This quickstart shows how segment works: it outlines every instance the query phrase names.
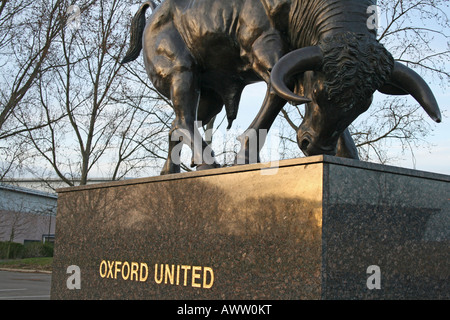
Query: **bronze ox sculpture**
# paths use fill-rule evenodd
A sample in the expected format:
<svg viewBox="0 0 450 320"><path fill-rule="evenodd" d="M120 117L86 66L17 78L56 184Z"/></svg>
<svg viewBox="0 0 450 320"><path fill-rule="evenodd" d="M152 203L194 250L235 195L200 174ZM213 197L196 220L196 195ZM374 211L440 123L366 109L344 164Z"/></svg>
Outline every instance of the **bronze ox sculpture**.
<svg viewBox="0 0 450 320"><path fill-rule="evenodd" d="M412 95L434 121L441 122L441 117L438 105L429 87L419 75L409 68L395 61L391 55L376 39L376 29L367 27L370 16L369 7L376 5L376 1L366 0L166 0L156 8L152 2L147 2L141 6L132 21L131 46L122 64L136 59L142 50L147 72L155 88L172 101L176 116L170 132L168 157L161 174L180 172L180 166L174 159L176 146L183 143L191 147L193 154L193 166L197 165L197 170L219 166L209 145L202 139L200 148L194 148L194 136L199 135L195 121L208 122L225 107L230 127L237 114L241 93L246 85L260 81L267 82L266 95L261 109L247 131L269 129L286 102L305 105L305 115L297 134L298 144L305 155L327 154L358 159L356 148L347 128L358 116L369 108L375 91L393 95ZM248 163L250 151L249 135L243 134L237 162ZM257 155L264 142L257 136ZM147 21L145 14L148 7L152 7L153 11Z"/></svg>

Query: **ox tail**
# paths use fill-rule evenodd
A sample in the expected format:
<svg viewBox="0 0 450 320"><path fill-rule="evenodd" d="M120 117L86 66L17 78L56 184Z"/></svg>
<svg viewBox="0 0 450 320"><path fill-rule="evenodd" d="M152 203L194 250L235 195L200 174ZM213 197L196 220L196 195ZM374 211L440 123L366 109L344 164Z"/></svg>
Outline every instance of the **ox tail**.
<svg viewBox="0 0 450 320"><path fill-rule="evenodd" d="M139 56L142 49L142 40L145 27L146 23L146 19L145 14L148 7L151 7L152 11L157 7L153 1L148 1L141 5L141 6L136 13L132 20L131 25L131 30L130 47L125 56L121 62L123 64L136 60Z"/></svg>

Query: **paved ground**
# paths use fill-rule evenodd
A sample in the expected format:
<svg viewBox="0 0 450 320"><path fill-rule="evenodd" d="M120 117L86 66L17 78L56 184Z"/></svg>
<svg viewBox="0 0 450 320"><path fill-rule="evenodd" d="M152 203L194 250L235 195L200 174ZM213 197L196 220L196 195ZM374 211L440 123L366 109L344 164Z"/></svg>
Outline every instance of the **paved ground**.
<svg viewBox="0 0 450 320"><path fill-rule="evenodd" d="M49 300L50 298L51 274L15 272L7 271L0 271L0 300Z"/></svg>

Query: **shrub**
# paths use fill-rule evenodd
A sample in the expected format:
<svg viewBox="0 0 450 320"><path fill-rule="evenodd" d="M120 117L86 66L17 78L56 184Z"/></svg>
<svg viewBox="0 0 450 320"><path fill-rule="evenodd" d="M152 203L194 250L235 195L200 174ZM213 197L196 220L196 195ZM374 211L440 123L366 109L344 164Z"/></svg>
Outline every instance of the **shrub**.
<svg viewBox="0 0 450 320"><path fill-rule="evenodd" d="M46 257L53 257L53 243L30 242L23 244L11 242L0 242L0 259L19 259L23 258Z"/></svg>
<svg viewBox="0 0 450 320"><path fill-rule="evenodd" d="M40 257L42 256L41 252L42 248L42 243L40 242L29 242L24 244L24 249L23 258L29 258Z"/></svg>
<svg viewBox="0 0 450 320"><path fill-rule="evenodd" d="M49 243L35 242L25 243L25 249L23 255L24 258L45 257L52 257L53 255L53 244Z"/></svg>
<svg viewBox="0 0 450 320"><path fill-rule="evenodd" d="M23 257L24 250L24 246L23 244L6 241L7 242L0 242L0 258L3 259L18 259Z"/></svg>
<svg viewBox="0 0 450 320"><path fill-rule="evenodd" d="M54 244L52 243L47 243L49 242L42 244L42 253L43 257L53 257Z"/></svg>

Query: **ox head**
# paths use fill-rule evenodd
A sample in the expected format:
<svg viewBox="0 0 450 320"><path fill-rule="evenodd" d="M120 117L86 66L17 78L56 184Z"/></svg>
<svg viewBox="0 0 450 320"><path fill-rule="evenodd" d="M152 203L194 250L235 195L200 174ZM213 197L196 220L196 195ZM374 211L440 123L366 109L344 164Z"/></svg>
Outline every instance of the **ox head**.
<svg viewBox="0 0 450 320"><path fill-rule="evenodd" d="M421 105L434 121L441 122L441 117L438 105L429 87L419 75L407 67L394 61L391 55L381 44L371 37L350 33L342 33L324 39L316 46L298 49L284 56L274 67L271 74L271 86L279 96L295 104L301 104L306 103L305 115L297 133L297 140L300 148L307 156L321 154L335 155L338 138L341 134L357 117L368 109L371 104L373 94L376 90L388 94L411 94ZM296 91L299 95L292 92L288 87L292 87L294 76L302 76Z"/></svg>

